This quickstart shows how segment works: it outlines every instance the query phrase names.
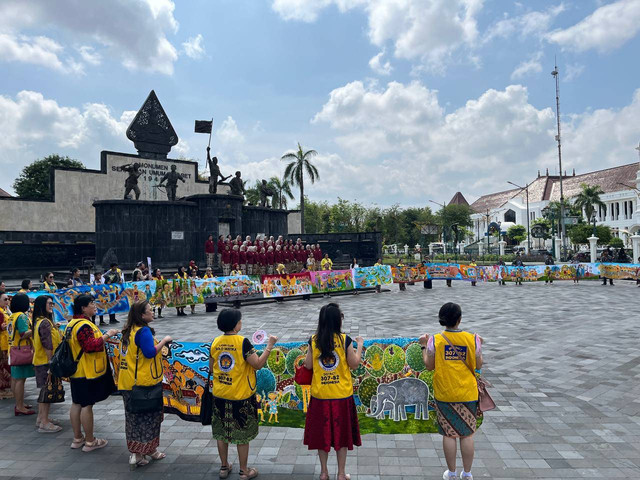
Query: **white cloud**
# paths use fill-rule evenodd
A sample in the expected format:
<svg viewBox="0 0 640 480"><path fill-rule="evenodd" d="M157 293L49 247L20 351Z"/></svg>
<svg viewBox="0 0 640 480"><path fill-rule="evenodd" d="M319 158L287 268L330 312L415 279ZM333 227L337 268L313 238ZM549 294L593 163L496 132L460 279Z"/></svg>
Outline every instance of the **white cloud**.
<svg viewBox="0 0 640 480"><path fill-rule="evenodd" d="M53 2L46 0L34 0L27 2L19 0L4 0L0 5L0 29L14 37L25 30L34 31L46 24L47 31L58 31L65 35L71 35L86 46L101 45L113 57L117 59L128 69L163 73L169 75L173 74L173 65L178 57L177 51L168 39L166 35L175 34L178 28L178 24L173 15L175 5L172 0L115 0L108 2L80 2L72 0L61 0Z"/></svg>
<svg viewBox="0 0 640 480"><path fill-rule="evenodd" d="M507 38L517 35L522 39L532 36L541 39L548 31L551 25L557 16L565 10L565 6L562 3L556 6L553 6L544 11L530 11L521 15L513 17L505 16L505 18L497 22L488 28L484 36L483 41L485 43L497 38Z"/></svg>
<svg viewBox="0 0 640 480"><path fill-rule="evenodd" d="M203 57L206 52L203 43L203 37L200 33L196 37L192 37L182 44L185 54L189 57L193 59L199 59Z"/></svg>
<svg viewBox="0 0 640 480"><path fill-rule="evenodd" d="M386 76L390 75L393 69L389 61L383 62L383 57L385 53L384 49L369 60L369 66L373 71L379 75Z"/></svg>
<svg viewBox="0 0 640 480"><path fill-rule="evenodd" d="M10 185L23 167L36 159L54 153L70 156L83 162L88 168L99 168L100 150L111 150L135 153L133 145L126 137L126 129L136 114L136 111L124 111L118 116L113 114L109 107L100 103L88 103L79 108L59 105L55 100L45 98L42 93L31 91L21 91L14 98L0 95L0 131L4 132L0 137L0 169L5 174L0 179L0 188L10 191ZM178 154L188 152L188 146L181 141L172 151Z"/></svg>
<svg viewBox="0 0 640 480"><path fill-rule="evenodd" d="M569 82L580 76L583 72L585 68L585 65L579 64L567 64L565 67L566 72L564 76L565 77L561 77L563 81Z"/></svg>
<svg viewBox="0 0 640 480"><path fill-rule="evenodd" d="M612 3L601 6L588 16L575 25L566 29L554 31L547 36L548 40L570 50L583 51L594 49L600 52L608 52L621 46L634 37L640 30L640 0L619 0Z"/></svg>
<svg viewBox="0 0 640 480"><path fill-rule="evenodd" d="M84 45L77 49L80 54L82 59L87 63L95 66L100 65L101 61L101 56L96 52L94 48L90 46Z"/></svg>
<svg viewBox="0 0 640 480"><path fill-rule="evenodd" d="M544 52L540 51L533 55L527 60L520 63L511 74L511 80L519 79L533 73L540 73L542 70L542 66L540 62Z"/></svg>
<svg viewBox="0 0 640 480"><path fill-rule="evenodd" d="M41 66L55 70L64 73L74 73L78 74L82 73L82 66L72 59L62 59L61 55L64 51L64 47L54 40L44 36L29 37L24 35L16 35L0 33L0 61L17 62L27 63Z"/></svg>
<svg viewBox="0 0 640 480"><path fill-rule="evenodd" d="M271 7L284 19L311 22L316 20L320 11L332 5L336 5L341 12L358 7L362 8L367 13L369 27L368 34L372 44L383 48L387 43L393 44L393 53L395 57L420 62L424 68L436 71L442 71L446 62L460 48L464 46L472 48L478 35L476 16L482 8L484 0L274 0Z"/></svg>

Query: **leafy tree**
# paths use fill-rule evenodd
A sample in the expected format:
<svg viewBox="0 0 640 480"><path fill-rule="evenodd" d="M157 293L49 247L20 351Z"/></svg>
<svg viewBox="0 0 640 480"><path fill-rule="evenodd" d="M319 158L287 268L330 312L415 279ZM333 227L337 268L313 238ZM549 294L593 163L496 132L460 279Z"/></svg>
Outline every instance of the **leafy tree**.
<svg viewBox="0 0 640 480"><path fill-rule="evenodd" d="M66 156L62 156L53 154L37 160L25 167L13 184L13 188L18 196L27 199L49 199L51 195L50 181L52 168L56 167L79 168L85 168L82 162L70 158Z"/></svg>
<svg viewBox="0 0 640 480"><path fill-rule="evenodd" d="M245 188L245 200L248 204L255 205L260 205L260 193L261 180L256 180L252 187L247 187L248 181L243 181Z"/></svg>
<svg viewBox="0 0 640 480"><path fill-rule="evenodd" d="M618 237L614 237L609 241L609 245L613 248L624 248L624 243L622 239Z"/></svg>
<svg viewBox="0 0 640 480"><path fill-rule="evenodd" d="M533 227L535 225L542 225L545 227L545 231L546 233L544 234L543 239L550 239L551 237L552 229L552 225L550 220L546 218L542 217L538 217L540 218L536 218L531 224L530 227Z"/></svg>
<svg viewBox="0 0 640 480"><path fill-rule="evenodd" d="M291 185L289 181L285 178L281 179L278 177L274 176L270 178L269 183L273 190L277 192L273 198L272 203L274 208L287 209L287 199L293 199L294 197L291 190Z"/></svg>
<svg viewBox="0 0 640 480"><path fill-rule="evenodd" d="M600 195L604 193L604 192L599 185L589 185L585 183L581 183L580 186L582 190L575 198L574 205L584 211L587 223L589 222L593 216L596 207L604 207L605 203L600 199Z"/></svg>
<svg viewBox="0 0 640 480"><path fill-rule="evenodd" d="M300 204L302 233L305 233L304 176L306 172L312 184L320 177L317 168L311 162L311 158L317 155L316 150L309 150L305 152L298 142L298 150L294 153L288 153L282 156L281 159L289 162L286 167L284 174L284 178L290 181L292 185L296 185L300 187Z"/></svg>
<svg viewBox="0 0 640 480"><path fill-rule="evenodd" d="M527 234L526 227L519 225L513 225L508 228L506 236L513 241L519 243L523 241L527 238Z"/></svg>
<svg viewBox="0 0 640 480"><path fill-rule="evenodd" d="M592 236L593 232L593 226L589 224L584 223L567 227L567 234L573 244L588 244L588 238ZM598 244L605 245L609 244L612 238L611 230L608 226L600 225L596 227L596 235L598 238Z"/></svg>

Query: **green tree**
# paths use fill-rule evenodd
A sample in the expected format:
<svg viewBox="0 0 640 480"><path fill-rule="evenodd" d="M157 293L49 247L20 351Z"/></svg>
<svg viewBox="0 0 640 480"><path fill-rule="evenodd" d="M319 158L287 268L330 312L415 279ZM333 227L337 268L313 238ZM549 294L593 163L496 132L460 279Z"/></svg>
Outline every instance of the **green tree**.
<svg viewBox="0 0 640 480"><path fill-rule="evenodd" d="M330 208L327 202L318 202L310 201L307 197L305 200L305 209L307 213L305 217L305 231L308 233L331 233L329 218L330 214Z"/></svg>
<svg viewBox="0 0 640 480"><path fill-rule="evenodd" d="M273 198L272 203L273 208L286 209L288 204L287 199L293 199L294 196L291 190L291 185L289 181L285 178L280 178L276 176L270 177L269 183L275 192L276 190L276 194Z"/></svg>
<svg viewBox="0 0 640 480"><path fill-rule="evenodd" d="M612 237L608 244L613 248L624 248L624 243L622 239L618 237Z"/></svg>
<svg viewBox="0 0 640 480"><path fill-rule="evenodd" d="M526 227L519 225L513 225L508 228L506 236L510 239L518 244L523 241L527 238L527 234Z"/></svg>
<svg viewBox="0 0 640 480"><path fill-rule="evenodd" d="M605 207L605 203L600 199L600 195L604 193L604 192L599 185L589 185L585 183L580 183L581 192L575 196L574 205L584 211L586 222L591 221L596 207Z"/></svg>
<svg viewBox="0 0 640 480"><path fill-rule="evenodd" d="M294 153L288 153L282 156L281 159L289 162L286 167L284 175L285 179L289 180L292 185L300 186L301 233L305 233L304 177L306 172L312 184L320 177L317 168L311 162L311 158L317 155L316 150L309 150L305 152L298 142L298 150Z"/></svg>
<svg viewBox="0 0 640 480"><path fill-rule="evenodd" d="M243 181L245 188L245 200L248 204L255 205L260 205L260 193L261 180L256 180L252 187L247 187L248 181Z"/></svg>
<svg viewBox="0 0 640 480"><path fill-rule="evenodd" d="M592 236L593 232L593 226L587 223L583 223L567 227L567 234L573 244L588 244L588 238ZM600 225L596 227L596 235L598 238L598 244L604 245L608 245L612 238L611 230L608 226Z"/></svg>
<svg viewBox="0 0 640 480"><path fill-rule="evenodd" d="M70 158L66 156L62 156L53 154L37 160L24 168L13 184L13 188L19 197L27 199L41 199L43 200L51 198L51 191L50 184L52 168L56 167L77 168L85 168L82 162Z"/></svg>

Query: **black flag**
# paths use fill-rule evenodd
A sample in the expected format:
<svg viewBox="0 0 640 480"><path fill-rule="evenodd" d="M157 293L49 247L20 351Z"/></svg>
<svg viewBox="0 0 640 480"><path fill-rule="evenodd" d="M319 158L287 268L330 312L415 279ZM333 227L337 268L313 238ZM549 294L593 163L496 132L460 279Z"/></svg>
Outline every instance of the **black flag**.
<svg viewBox="0 0 640 480"><path fill-rule="evenodd" d="M212 130L212 121L195 120L195 133L206 133L211 134Z"/></svg>

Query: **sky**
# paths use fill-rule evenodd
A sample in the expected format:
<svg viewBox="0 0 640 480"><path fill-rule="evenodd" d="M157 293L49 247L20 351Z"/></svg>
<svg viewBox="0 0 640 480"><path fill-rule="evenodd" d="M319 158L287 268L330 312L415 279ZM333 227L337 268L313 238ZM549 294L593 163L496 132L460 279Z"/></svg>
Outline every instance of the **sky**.
<svg viewBox="0 0 640 480"><path fill-rule="evenodd" d="M559 70L564 171L579 173L638 161L640 134L640 0L546 0L513 2L502 0L118 0L93 3L81 0L0 0L0 188L12 192L11 185L24 166L53 152L80 160L89 168L99 168L100 150L136 153L124 131L153 88L180 138L169 157L195 159L203 170L208 136L194 133L194 120L214 119L212 146L225 176L239 169L249 181L283 175L285 164L279 157L300 145L316 151L320 181L304 188L311 200L335 202L338 197L370 205L435 206L428 201L446 202L459 190L470 202L484 194L511 188L508 181L522 185L534 179L538 170L557 173L554 58Z"/></svg>

